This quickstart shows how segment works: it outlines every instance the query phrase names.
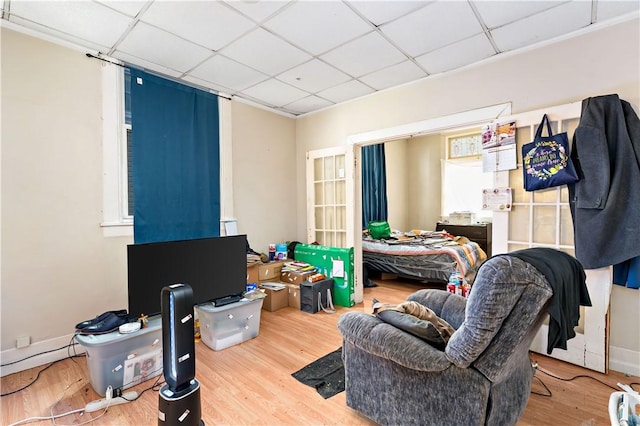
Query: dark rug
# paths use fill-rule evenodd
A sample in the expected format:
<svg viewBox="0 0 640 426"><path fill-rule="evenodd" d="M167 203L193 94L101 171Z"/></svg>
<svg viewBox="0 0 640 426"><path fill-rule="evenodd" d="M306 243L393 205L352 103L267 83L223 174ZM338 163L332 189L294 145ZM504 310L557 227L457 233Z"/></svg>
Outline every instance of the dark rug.
<svg viewBox="0 0 640 426"><path fill-rule="evenodd" d="M315 388L320 395L326 399L339 393L345 390L345 376L342 358L342 350L341 348L324 356L291 375L304 384Z"/></svg>

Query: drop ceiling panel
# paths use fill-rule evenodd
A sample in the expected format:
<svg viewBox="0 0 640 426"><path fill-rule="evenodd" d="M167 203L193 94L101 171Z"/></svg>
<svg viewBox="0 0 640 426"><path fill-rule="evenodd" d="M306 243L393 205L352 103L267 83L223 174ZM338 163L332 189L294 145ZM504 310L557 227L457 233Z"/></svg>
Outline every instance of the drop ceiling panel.
<svg viewBox="0 0 640 426"><path fill-rule="evenodd" d="M414 81L427 76L424 70L423 70L411 61L408 60L403 62L362 77L359 79L377 90L381 90L409 82Z"/></svg>
<svg viewBox="0 0 640 426"><path fill-rule="evenodd" d="M289 85L274 79L271 79L264 82L262 82L243 91L245 93L251 97L259 100L273 106L281 107L310 95L308 93Z"/></svg>
<svg viewBox="0 0 640 426"><path fill-rule="evenodd" d="M284 107L287 110L293 113L302 114L330 106L333 104L325 99L322 99L316 96L309 96L289 104Z"/></svg>
<svg viewBox="0 0 640 426"><path fill-rule="evenodd" d="M265 22L265 27L288 40L295 45L314 55L323 53L334 47L344 43L371 30L371 26L361 19L349 8L343 2L333 1L307 1L305 2L296 2L274 17Z"/></svg>
<svg viewBox="0 0 640 426"><path fill-rule="evenodd" d="M338 103L363 96L374 92L375 90L357 80L352 80L331 88L321 91L317 95L325 99L327 99L335 103Z"/></svg>
<svg viewBox="0 0 640 426"><path fill-rule="evenodd" d="M209 1L162 1L154 2L144 14L142 20L188 40L208 48L216 50L228 44L255 26L253 22L236 11L222 4Z"/></svg>
<svg viewBox="0 0 640 426"><path fill-rule="evenodd" d="M289 4L291 3L287 1L266 0L244 1L232 0L230 1L223 1L226 5L239 11L256 22L261 22Z"/></svg>
<svg viewBox="0 0 640 426"><path fill-rule="evenodd" d="M95 0L100 3L111 8L127 15L131 17L135 17L142 9L148 2L145 0L131 0L127 1L117 0Z"/></svg>
<svg viewBox="0 0 640 426"><path fill-rule="evenodd" d="M428 5L414 12L388 24L381 26L381 31L400 48L410 55L414 57L477 34L483 31L471 8L467 2L451 2L439 1Z"/></svg>
<svg viewBox="0 0 640 426"><path fill-rule="evenodd" d="M468 65L489 57L559 37L569 37L592 25L614 20L639 22L640 0L560 0L556 1L460 0L245 0L1 0L2 19L12 21L11 29L23 27L26 33L65 45L69 42L94 54L98 52L159 74L241 98L296 115L396 86Z"/></svg>
<svg viewBox="0 0 640 426"><path fill-rule="evenodd" d="M212 84L222 85L235 91L240 91L267 79L268 76L253 69L220 55L216 55L208 59L193 70L190 75L208 82Z"/></svg>
<svg viewBox="0 0 640 426"><path fill-rule="evenodd" d="M484 33L483 33L455 43L444 48L438 49L416 58L417 62L431 74L440 73L455 69L465 65L485 59L492 56L496 53L493 47Z"/></svg>
<svg viewBox="0 0 640 426"><path fill-rule="evenodd" d="M220 51L224 55L266 74L273 75L280 73L310 59L310 55L295 47L261 28L258 28Z"/></svg>
<svg viewBox="0 0 640 426"><path fill-rule="evenodd" d="M588 26L591 21L591 2L573 1L531 16L491 31L494 40L500 51L509 51L558 36Z"/></svg>
<svg viewBox="0 0 640 426"><path fill-rule="evenodd" d="M287 83L304 90L313 93L332 87L338 84L342 83L351 79L351 77L331 66L317 59L313 59L281 74L277 78Z"/></svg>
<svg viewBox="0 0 640 426"><path fill-rule="evenodd" d="M474 6L476 7L484 22L489 29L498 27L552 8L562 4L558 1L473 1Z"/></svg>
<svg viewBox="0 0 640 426"><path fill-rule="evenodd" d="M366 35L333 50L320 57L337 68L342 70L351 76L356 77L371 73L385 67L401 62L407 58L395 48L377 32L372 32Z"/></svg>
<svg viewBox="0 0 640 426"><path fill-rule="evenodd" d="M11 15L25 19L38 25L31 25L26 21L14 20L18 23L38 30L39 25L61 32L67 35L104 46L110 46L114 44L132 21L129 17L98 3L88 2L23 1L12 1L10 7Z"/></svg>
<svg viewBox="0 0 640 426"><path fill-rule="evenodd" d="M360 13L367 19L377 26L384 24L425 6L429 1L349 1L348 4Z"/></svg>
<svg viewBox="0 0 640 426"><path fill-rule="evenodd" d="M156 28L142 22L138 23L121 43L118 47L118 51L129 54L155 64L163 65L164 67L184 72L192 68L212 54L211 50L205 48L189 42L165 31Z"/></svg>

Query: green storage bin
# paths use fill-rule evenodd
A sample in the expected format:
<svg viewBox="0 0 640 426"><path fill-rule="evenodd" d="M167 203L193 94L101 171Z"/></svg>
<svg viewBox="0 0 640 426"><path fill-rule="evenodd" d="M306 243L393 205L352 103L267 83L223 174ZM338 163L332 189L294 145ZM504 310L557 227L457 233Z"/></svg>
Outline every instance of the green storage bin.
<svg viewBox="0 0 640 426"><path fill-rule="evenodd" d="M297 244L294 251L294 259L299 261L308 263L316 267L319 273L323 273L329 278L334 278L333 296L335 305L347 307L351 307L355 305L354 275L354 248L340 248L316 245L302 244Z"/></svg>

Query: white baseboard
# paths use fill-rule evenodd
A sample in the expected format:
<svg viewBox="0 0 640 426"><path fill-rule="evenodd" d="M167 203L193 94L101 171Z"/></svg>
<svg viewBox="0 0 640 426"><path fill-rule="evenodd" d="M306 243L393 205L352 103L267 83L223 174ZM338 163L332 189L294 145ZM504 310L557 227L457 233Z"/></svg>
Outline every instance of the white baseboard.
<svg viewBox="0 0 640 426"><path fill-rule="evenodd" d="M69 357L71 355L85 353L85 348L73 341L76 344L70 347L74 334L63 336L31 344L27 348L5 350L0 353L1 364L3 365L0 369L0 377L43 365ZM17 362L14 364L9 364L13 362Z"/></svg>
<svg viewBox="0 0 640 426"><path fill-rule="evenodd" d="M610 346L609 349L609 369L618 372L638 377L640 377L640 352L630 350L618 347Z"/></svg>

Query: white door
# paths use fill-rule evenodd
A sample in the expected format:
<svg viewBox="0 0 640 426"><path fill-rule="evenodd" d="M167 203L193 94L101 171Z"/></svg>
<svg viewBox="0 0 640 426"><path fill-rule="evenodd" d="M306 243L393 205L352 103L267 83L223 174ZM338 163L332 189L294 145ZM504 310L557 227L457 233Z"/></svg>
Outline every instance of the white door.
<svg viewBox="0 0 640 426"><path fill-rule="evenodd" d="M575 256L572 220L569 205L568 189L564 186L531 192L523 190L523 181L521 149L523 144L532 141L542 116L546 113L550 119L553 133L567 132L570 140L579 121L581 102L570 104L519 114L504 118L501 122L516 121L516 128L518 168L510 171L496 173L495 185L499 187L511 187L513 195L512 212L495 212L493 226L493 254L504 253L531 247L553 247ZM607 366L607 316L611 286L611 267L594 270L587 270L587 284L593 307L581 308L580 324L576 328L576 337L568 341L567 350L554 349L550 356L591 369L604 372ZM532 350L546 355L548 328L546 323L537 335L532 346Z"/></svg>
<svg viewBox="0 0 640 426"><path fill-rule="evenodd" d="M351 157L347 152L347 147L336 147L327 149L307 152L307 238L309 243L317 242L322 245L342 248L351 247L350 240L352 235L347 225L347 213L348 205L347 200L353 198L348 196L347 180L352 179L353 171L353 166L347 168L347 164L353 164Z"/></svg>

